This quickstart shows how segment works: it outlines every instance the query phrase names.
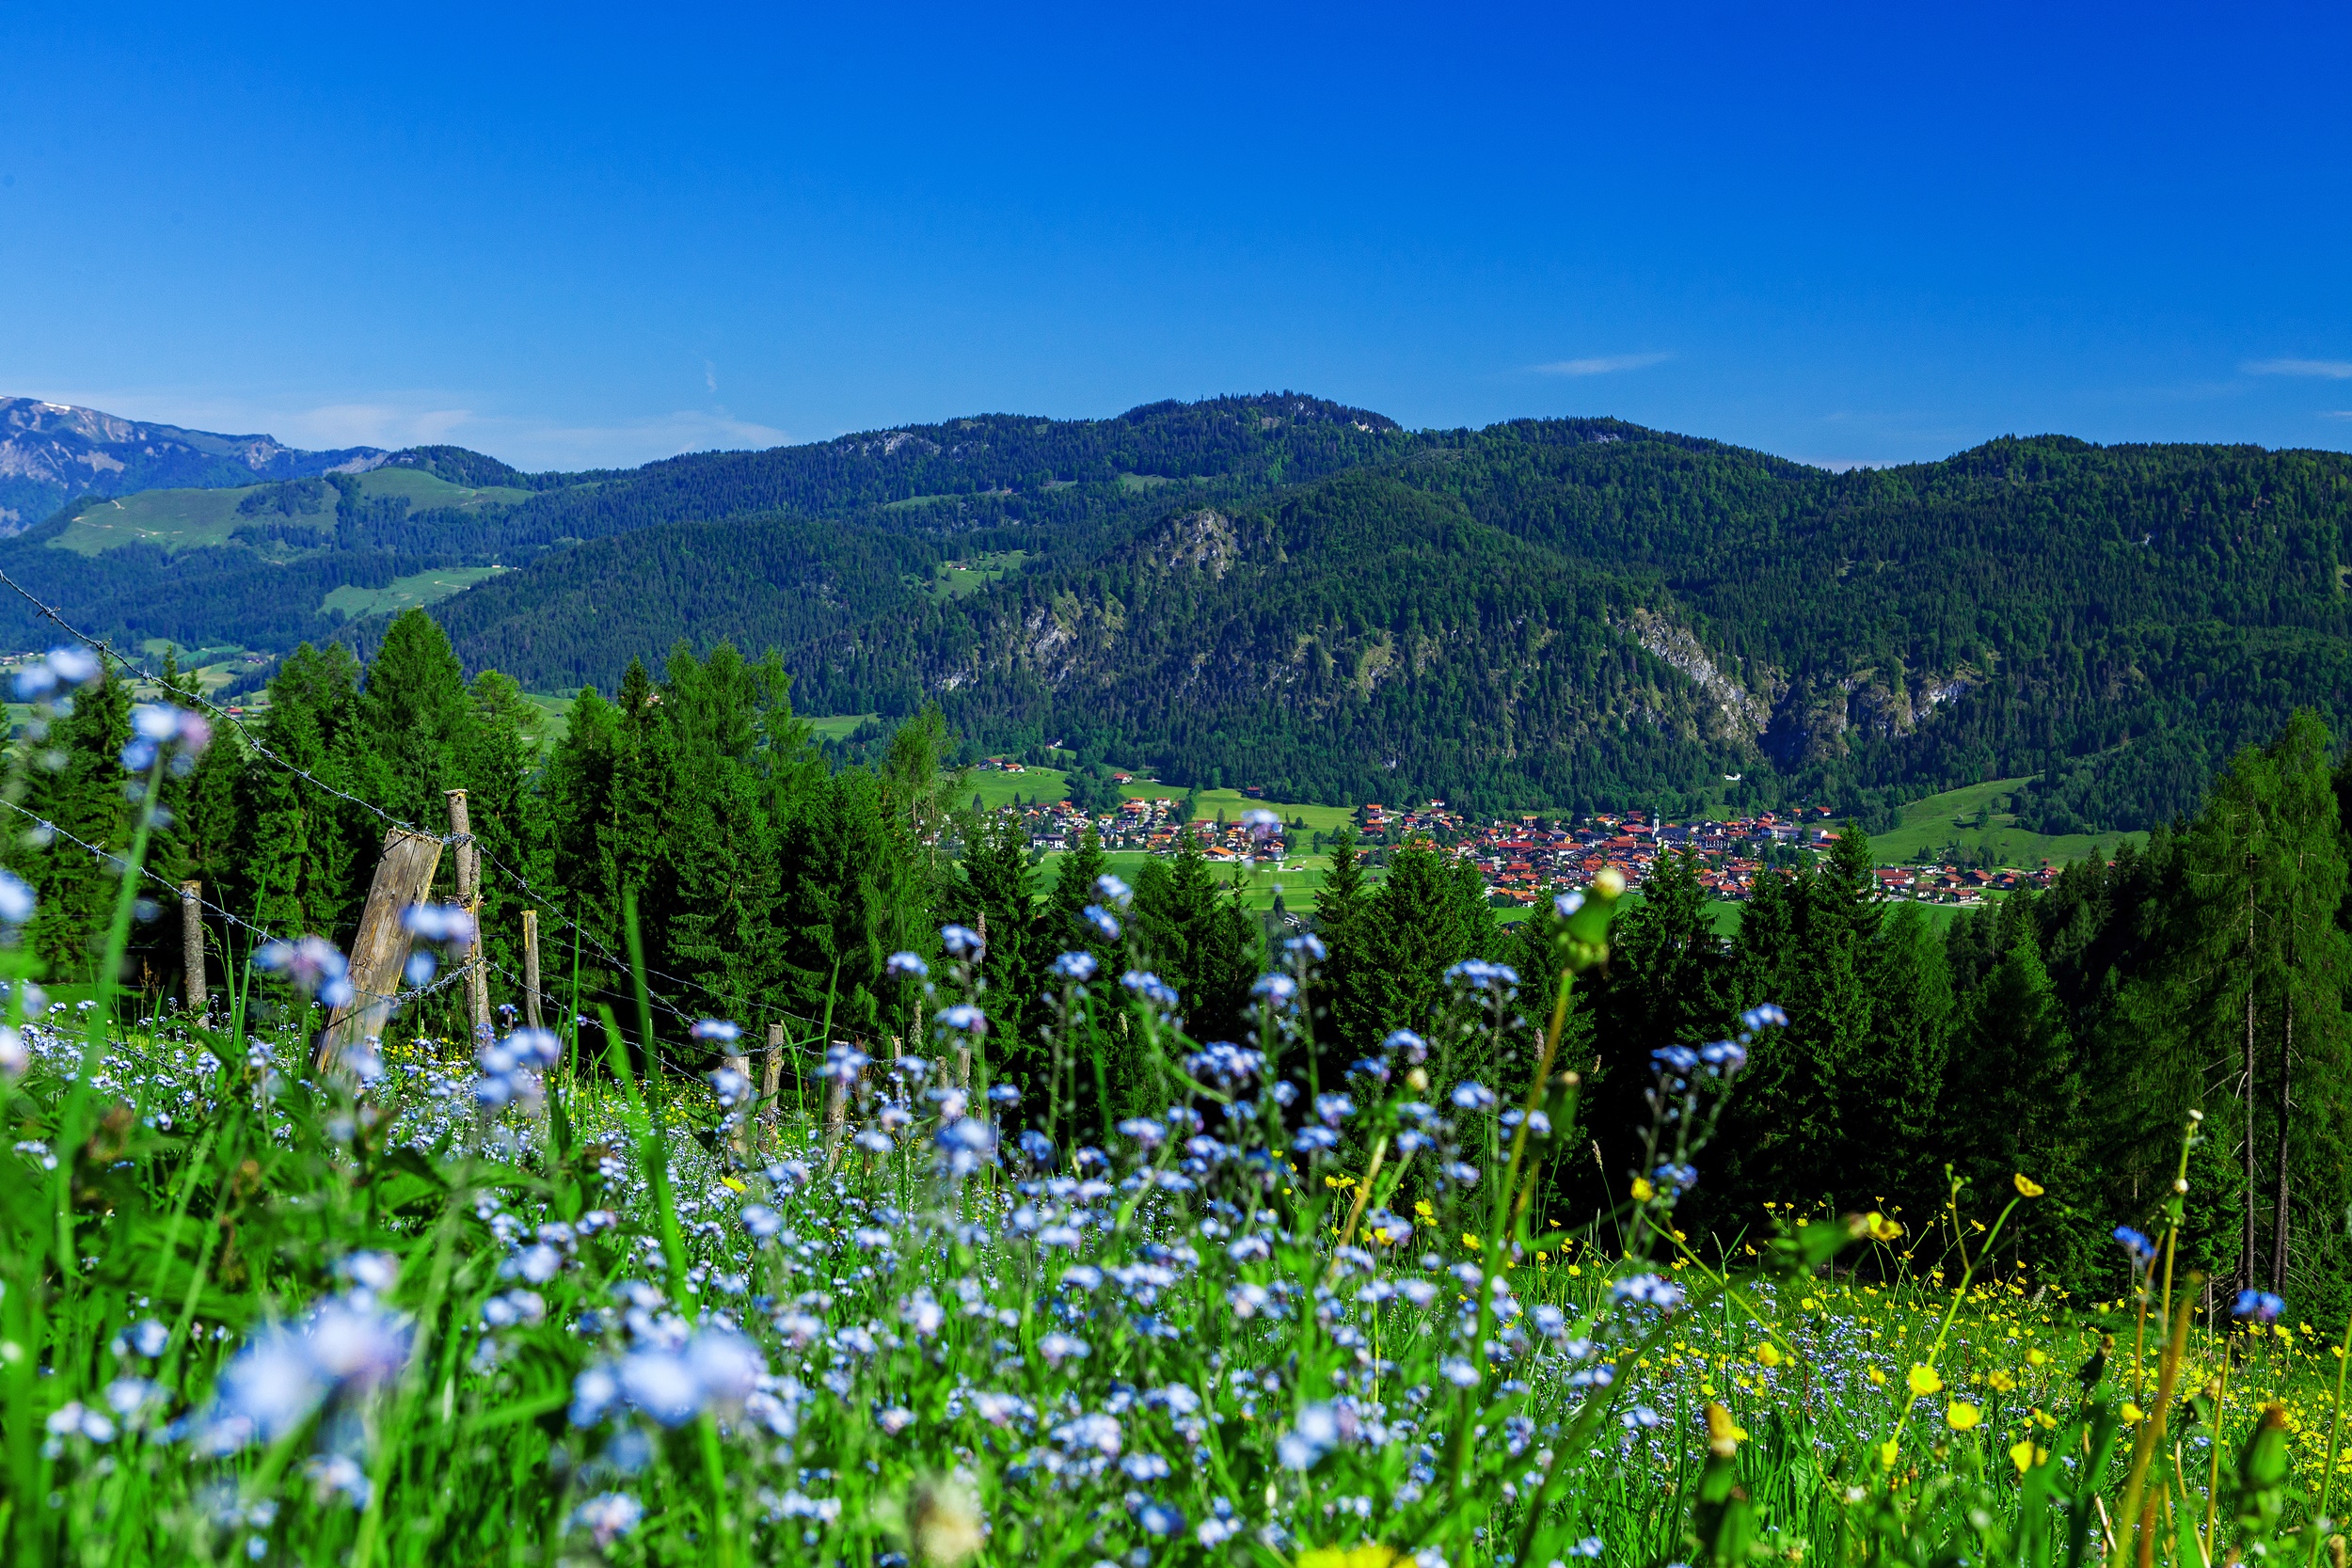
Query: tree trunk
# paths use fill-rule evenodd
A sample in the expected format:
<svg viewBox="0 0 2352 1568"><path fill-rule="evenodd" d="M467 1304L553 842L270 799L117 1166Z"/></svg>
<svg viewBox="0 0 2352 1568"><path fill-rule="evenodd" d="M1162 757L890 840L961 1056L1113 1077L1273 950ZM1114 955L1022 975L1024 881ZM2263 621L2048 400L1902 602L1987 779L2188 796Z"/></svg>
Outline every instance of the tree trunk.
<svg viewBox="0 0 2352 1568"><path fill-rule="evenodd" d="M2291 995L2286 998L2278 1105L2277 1166L2271 1291L2283 1295L2286 1288L2289 1250L2289 1124L2293 1048L2293 1007Z"/></svg>
<svg viewBox="0 0 2352 1568"><path fill-rule="evenodd" d="M2249 932L2245 983L2247 987L2244 1052L2243 1102L2245 1106L2245 1147L2246 1212L2243 1254L2243 1286L2252 1288L2256 1277L2256 1226L2258 1195L2255 1130L2252 1110L2256 1089L2255 1069L2254 989L2255 931L2253 892L2251 878L2254 857L2248 855L2249 885L2248 902Z"/></svg>

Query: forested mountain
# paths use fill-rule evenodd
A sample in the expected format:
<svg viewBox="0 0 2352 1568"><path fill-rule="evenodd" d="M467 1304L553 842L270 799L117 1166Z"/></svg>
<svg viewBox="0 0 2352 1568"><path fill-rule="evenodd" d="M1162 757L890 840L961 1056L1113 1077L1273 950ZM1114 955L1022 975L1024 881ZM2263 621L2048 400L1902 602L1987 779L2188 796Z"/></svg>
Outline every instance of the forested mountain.
<svg viewBox="0 0 2352 1568"><path fill-rule="evenodd" d="M289 448L263 435L229 436L127 420L89 408L0 396L0 533L13 533L48 516L65 502L84 494L110 496L166 486L232 487L340 471L361 472L386 457L382 450L365 447L316 452Z"/></svg>
<svg viewBox="0 0 2352 1568"><path fill-rule="evenodd" d="M1467 805L1690 804L1735 773L1742 800L1823 795L1867 821L1907 796L1990 777L2033 776L2021 816L2042 831L2151 826L2191 807L2222 760L2307 703L2340 723L2352 673L2344 575L2352 464L2343 453L2190 446L2102 448L2062 437L2004 438L1942 462L1837 475L1717 443L1602 420L1517 421L1478 431L1408 433L1368 412L1289 394L1150 405L1101 421L990 416L759 452L685 456L625 473L531 476L452 447L398 453L373 474L260 487L237 500L237 525L151 527L73 510L0 549L0 566L87 625L122 636L239 640L272 652L332 635L371 649L382 622L342 623L328 595L454 566L515 566L436 609L469 667L499 667L532 689L612 689L628 661L686 643L780 649L803 711L912 713L936 700L967 740L991 751L1048 746L1160 768L1174 781L1258 784L1319 799L1446 797ZM43 634L22 614L3 634L27 643Z"/></svg>

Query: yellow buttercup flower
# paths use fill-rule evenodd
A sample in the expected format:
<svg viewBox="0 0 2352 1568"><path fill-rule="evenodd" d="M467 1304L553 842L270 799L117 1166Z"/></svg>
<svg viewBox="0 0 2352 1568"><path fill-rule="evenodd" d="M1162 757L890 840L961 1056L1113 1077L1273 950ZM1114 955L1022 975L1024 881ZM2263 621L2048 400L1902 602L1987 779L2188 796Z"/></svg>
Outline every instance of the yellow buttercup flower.
<svg viewBox="0 0 2352 1568"><path fill-rule="evenodd" d="M1866 1369L1866 1374L1869 1382L1875 1386L1883 1386L1886 1381L1886 1374L1875 1365Z"/></svg>
<svg viewBox="0 0 2352 1568"><path fill-rule="evenodd" d="M1462 1243L1466 1248L1474 1252L1482 1250L1483 1244L1480 1238L1470 1232L1464 1232L1461 1238Z"/></svg>
<svg viewBox="0 0 2352 1568"><path fill-rule="evenodd" d="M1947 1406L1946 1417L1947 1423L1953 1431L1963 1432L1976 1428L1980 1418L1980 1410L1976 1404L1956 1401Z"/></svg>
<svg viewBox="0 0 2352 1568"><path fill-rule="evenodd" d="M2013 1174L2013 1181L2017 1192L2024 1197L2036 1197L2043 1195L2045 1191L2044 1187L2021 1172Z"/></svg>
<svg viewBox="0 0 2352 1568"><path fill-rule="evenodd" d="M1758 1363L1767 1368L1776 1367L1782 1363L1784 1356L1775 1344L1767 1341L1756 1349L1756 1358Z"/></svg>
<svg viewBox="0 0 2352 1568"><path fill-rule="evenodd" d="M1997 1392L2005 1393L2012 1391L2016 1386L2015 1379L2004 1370L1995 1370L1988 1375L1986 1382Z"/></svg>
<svg viewBox="0 0 2352 1568"><path fill-rule="evenodd" d="M1878 1455L1883 1467L1890 1469L1895 1465L1899 1452L1898 1441L1890 1438L1878 1446Z"/></svg>
<svg viewBox="0 0 2352 1568"><path fill-rule="evenodd" d="M1655 1187L1646 1178L1636 1177L1631 1183L1631 1196L1636 1202L1647 1202L1655 1196Z"/></svg>
<svg viewBox="0 0 2352 1568"><path fill-rule="evenodd" d="M2037 1348L2028 1350L2026 1354L2026 1360L2029 1365L2039 1367L2047 1364L2049 1357L2044 1352Z"/></svg>
<svg viewBox="0 0 2352 1568"><path fill-rule="evenodd" d="M2039 1449L2029 1437L2021 1439L2007 1450L2010 1459L2021 1475L2046 1458L2047 1449Z"/></svg>
<svg viewBox="0 0 2352 1568"><path fill-rule="evenodd" d="M1872 1212L1865 1217L1867 1233L1873 1240L1883 1243L1890 1243L1899 1239L1903 1232L1902 1226L1877 1212Z"/></svg>
<svg viewBox="0 0 2352 1568"><path fill-rule="evenodd" d="M2145 1413L2135 1403L2127 1401L2122 1407L2120 1414L2124 1425L2136 1425L2145 1418Z"/></svg>
<svg viewBox="0 0 2352 1568"><path fill-rule="evenodd" d="M1945 1386L1940 1376L1933 1368L1923 1364L1914 1364L1907 1375L1907 1384L1911 1393L1915 1397L1925 1397L1941 1391Z"/></svg>
<svg viewBox="0 0 2352 1568"><path fill-rule="evenodd" d="M1375 1544L1367 1543L1346 1549L1333 1547L1314 1548L1301 1553L1295 1560L1295 1568L1388 1568L1400 1558L1395 1549Z"/></svg>

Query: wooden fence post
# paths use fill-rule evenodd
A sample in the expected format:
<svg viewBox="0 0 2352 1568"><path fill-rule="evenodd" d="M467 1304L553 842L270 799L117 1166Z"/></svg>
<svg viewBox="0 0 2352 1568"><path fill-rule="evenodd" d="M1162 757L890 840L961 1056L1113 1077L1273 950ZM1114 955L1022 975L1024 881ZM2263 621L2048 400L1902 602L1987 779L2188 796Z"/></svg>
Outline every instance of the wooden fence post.
<svg viewBox="0 0 2352 1568"><path fill-rule="evenodd" d="M445 790L453 840L457 852L456 870L457 897L474 922L476 936L467 961L467 977L464 983L473 1043L478 1049L492 1040L487 992L484 933L481 929L481 899L478 848L470 832L467 790L460 788Z"/></svg>
<svg viewBox="0 0 2352 1568"><path fill-rule="evenodd" d="M844 1076L836 1075L830 1078L826 1116L827 1164L829 1169L837 1164L846 1129L849 1080Z"/></svg>
<svg viewBox="0 0 2352 1568"><path fill-rule="evenodd" d="M538 942L539 928L538 911L527 910L522 912L525 1022L534 1032L543 1028L541 1006L541 976Z"/></svg>
<svg viewBox="0 0 2352 1568"><path fill-rule="evenodd" d="M722 1069L737 1074L743 1083L742 1098L734 1108L729 1129L729 1145L737 1158L748 1162L752 1152L751 1136L752 1105L750 1098L752 1090L751 1063L748 1054L725 1054L721 1057Z"/></svg>
<svg viewBox="0 0 2352 1568"><path fill-rule="evenodd" d="M193 1015L200 1016L206 1011L208 999L205 954L199 880L190 879L181 883L181 896L183 955L183 991L186 1009Z"/></svg>
<svg viewBox="0 0 2352 1568"><path fill-rule="evenodd" d="M442 849L442 840L433 835L397 827L388 832L352 948L348 976L355 992L352 1001L331 1011L326 1029L322 1033L317 1064L326 1067L348 1047L367 1038L379 1038L390 1014L390 999L399 991L413 940L402 917L408 907L428 901Z"/></svg>
<svg viewBox="0 0 2352 1568"><path fill-rule="evenodd" d="M779 1101L785 1044L785 1025L780 1022L772 1022L768 1024L761 1094L766 1106L762 1117L771 1125L781 1124Z"/></svg>

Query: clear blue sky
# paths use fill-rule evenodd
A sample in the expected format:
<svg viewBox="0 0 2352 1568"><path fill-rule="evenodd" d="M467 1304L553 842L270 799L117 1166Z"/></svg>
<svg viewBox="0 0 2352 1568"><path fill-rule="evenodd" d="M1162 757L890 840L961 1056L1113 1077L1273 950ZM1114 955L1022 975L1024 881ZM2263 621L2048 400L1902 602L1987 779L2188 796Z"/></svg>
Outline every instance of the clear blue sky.
<svg viewBox="0 0 2352 1568"><path fill-rule="evenodd" d="M697 447L764 445L983 410L1096 417L1160 397L1295 388L1372 407L1416 426L1603 412L1825 463L1937 457L2004 432L2352 446L2352 8L2028 6L1379 7L783 8L7 6L0 20L0 390L314 445L452 439L531 467L633 462Z"/></svg>

